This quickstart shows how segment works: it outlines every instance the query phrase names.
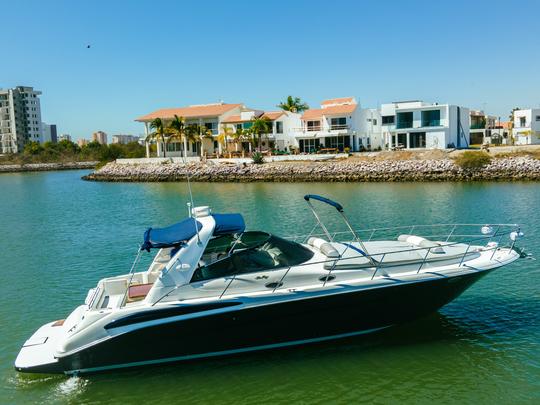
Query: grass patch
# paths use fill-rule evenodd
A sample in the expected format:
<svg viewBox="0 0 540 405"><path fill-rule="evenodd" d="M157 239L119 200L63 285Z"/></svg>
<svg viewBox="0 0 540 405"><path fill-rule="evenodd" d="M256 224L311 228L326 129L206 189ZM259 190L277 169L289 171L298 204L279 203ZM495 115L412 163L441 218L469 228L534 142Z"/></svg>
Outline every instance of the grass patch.
<svg viewBox="0 0 540 405"><path fill-rule="evenodd" d="M492 158L489 154L484 152L466 151L461 154L454 159L456 164L463 169L479 169L485 167L491 162Z"/></svg>

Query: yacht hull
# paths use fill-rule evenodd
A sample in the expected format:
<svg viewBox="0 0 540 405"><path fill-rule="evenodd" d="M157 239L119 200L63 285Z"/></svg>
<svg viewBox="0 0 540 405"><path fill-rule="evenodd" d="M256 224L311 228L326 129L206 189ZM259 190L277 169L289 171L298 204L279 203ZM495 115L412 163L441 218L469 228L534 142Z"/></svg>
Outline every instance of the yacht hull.
<svg viewBox="0 0 540 405"><path fill-rule="evenodd" d="M350 290L325 295L301 297L297 299L256 304L253 299L224 312L197 316L169 322L161 320L158 324L141 326L135 322L127 326L128 330L74 353L58 358L58 362L48 371L41 367L40 372L57 372L61 369L67 374L99 372L114 369L186 360L303 344L367 333L417 318L438 309L454 299L489 271L483 271L454 277L397 284L381 288Z"/></svg>

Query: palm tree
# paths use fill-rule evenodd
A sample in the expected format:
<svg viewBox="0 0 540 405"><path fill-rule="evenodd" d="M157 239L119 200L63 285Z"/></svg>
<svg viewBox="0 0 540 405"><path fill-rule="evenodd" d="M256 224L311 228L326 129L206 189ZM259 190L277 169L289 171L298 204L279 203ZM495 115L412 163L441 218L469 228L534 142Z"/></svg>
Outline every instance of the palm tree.
<svg viewBox="0 0 540 405"><path fill-rule="evenodd" d="M219 134L217 138L217 140L220 144L225 146L225 151L228 152L228 139L232 137L233 133L233 129L230 127L226 125L222 125L222 130Z"/></svg>
<svg viewBox="0 0 540 405"><path fill-rule="evenodd" d="M166 130L169 135L168 142L172 140L177 139L183 142L183 153L184 157L187 157L187 151L188 143L186 133L186 129L184 117L180 117L175 114L173 119L170 123Z"/></svg>
<svg viewBox="0 0 540 405"><path fill-rule="evenodd" d="M250 122L252 122L252 125L250 128L250 132L255 136L257 141L259 152L261 152L261 140L262 136L269 133L271 126L271 121L267 118L264 117L260 118L256 118Z"/></svg>
<svg viewBox="0 0 540 405"><path fill-rule="evenodd" d="M304 111L309 109L309 108L308 104L302 102L300 98L289 95L286 100L285 102L281 102L278 106L282 110L291 112L296 113L300 113Z"/></svg>
<svg viewBox="0 0 540 405"><path fill-rule="evenodd" d="M165 144L166 130L164 124L161 118L156 118L150 122L150 127L153 131L147 136L146 141L155 140L157 144L162 141L164 147L163 150L165 158L166 156Z"/></svg>
<svg viewBox="0 0 540 405"><path fill-rule="evenodd" d="M204 138L212 138L212 134L210 130L208 130L205 126L201 126L197 124L190 124L185 127L185 133L188 140L192 142L200 142L201 146L201 157L204 153L202 142Z"/></svg>

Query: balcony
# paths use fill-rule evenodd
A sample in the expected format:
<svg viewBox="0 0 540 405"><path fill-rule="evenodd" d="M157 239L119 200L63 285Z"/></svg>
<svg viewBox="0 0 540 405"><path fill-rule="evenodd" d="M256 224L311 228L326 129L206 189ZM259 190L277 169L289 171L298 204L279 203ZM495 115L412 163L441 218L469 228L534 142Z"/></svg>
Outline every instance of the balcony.
<svg viewBox="0 0 540 405"><path fill-rule="evenodd" d="M334 131L338 131L347 130L349 129L349 125L339 124L335 124L337 125L332 125L330 126L330 130Z"/></svg>
<svg viewBox="0 0 540 405"><path fill-rule="evenodd" d="M313 132L320 131L322 130L322 126L318 125L320 126L312 126L306 127L305 131L309 132Z"/></svg>

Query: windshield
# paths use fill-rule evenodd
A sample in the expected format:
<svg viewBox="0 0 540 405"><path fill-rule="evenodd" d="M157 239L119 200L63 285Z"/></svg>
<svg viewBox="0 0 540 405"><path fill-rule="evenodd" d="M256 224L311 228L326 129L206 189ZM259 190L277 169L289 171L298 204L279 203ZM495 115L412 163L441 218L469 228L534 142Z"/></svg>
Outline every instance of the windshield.
<svg viewBox="0 0 540 405"><path fill-rule="evenodd" d="M191 281L193 282L228 276L236 274L241 274L269 270L297 265L305 262L309 260L313 257L313 252L301 245L263 232L247 232L242 235L237 243L229 245L230 249L234 244L234 250L229 255L225 252L220 252L223 256L213 263L202 262L200 267L195 271ZM206 249L203 256L206 255Z"/></svg>

